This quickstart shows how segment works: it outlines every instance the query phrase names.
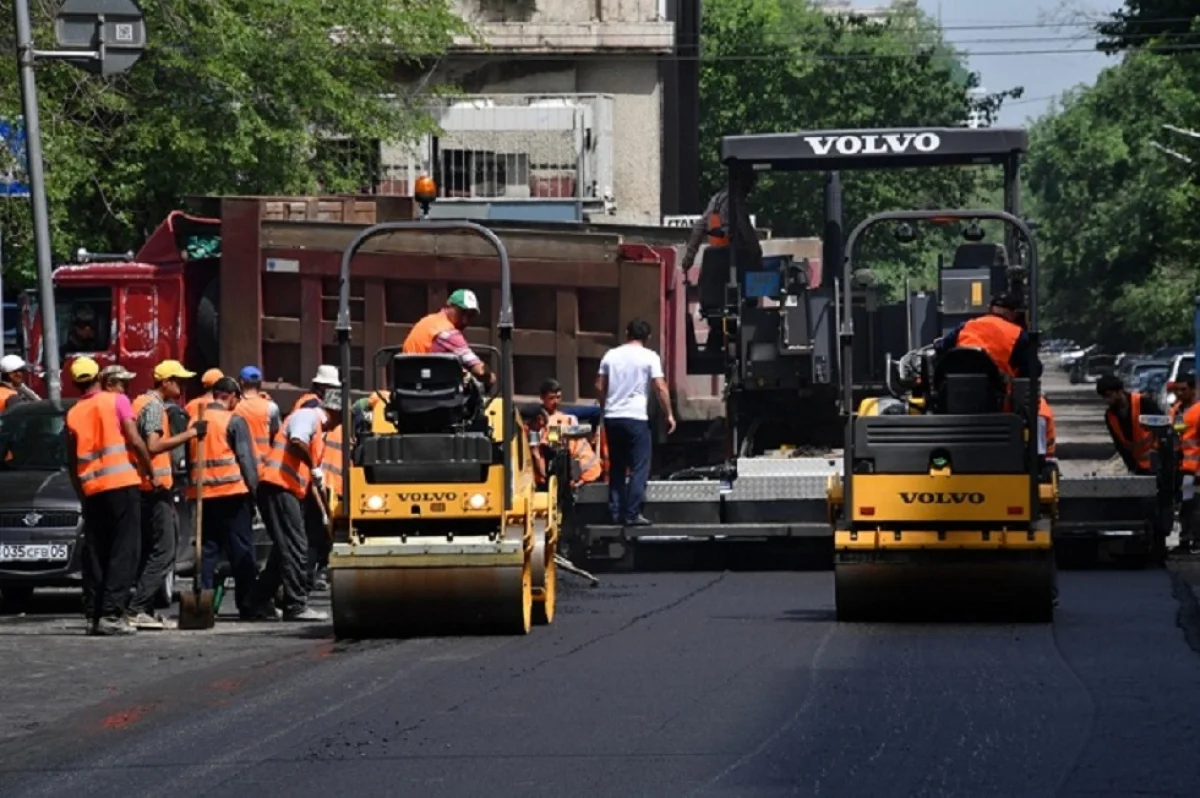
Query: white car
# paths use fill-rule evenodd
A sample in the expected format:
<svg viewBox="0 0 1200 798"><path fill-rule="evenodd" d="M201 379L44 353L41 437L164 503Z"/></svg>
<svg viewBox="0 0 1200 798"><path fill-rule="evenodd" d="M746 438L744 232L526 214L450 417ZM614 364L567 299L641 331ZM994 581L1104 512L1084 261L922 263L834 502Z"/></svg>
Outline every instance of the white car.
<svg viewBox="0 0 1200 798"><path fill-rule="evenodd" d="M1194 371L1195 354L1178 354L1172 361L1168 376L1159 394L1156 398L1162 410L1168 412L1177 399L1172 389L1173 384L1181 375Z"/></svg>

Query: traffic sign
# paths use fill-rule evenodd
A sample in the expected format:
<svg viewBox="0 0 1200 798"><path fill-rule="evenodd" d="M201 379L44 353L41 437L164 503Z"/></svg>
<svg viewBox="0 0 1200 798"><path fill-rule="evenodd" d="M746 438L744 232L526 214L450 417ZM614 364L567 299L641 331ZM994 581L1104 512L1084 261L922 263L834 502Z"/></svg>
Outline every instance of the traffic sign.
<svg viewBox="0 0 1200 798"><path fill-rule="evenodd" d="M139 59L146 46L146 30L143 13L133 0L65 0L57 13L55 26L57 43L65 51L79 51L79 59L63 58L91 73L105 76L127 71Z"/></svg>
<svg viewBox="0 0 1200 798"><path fill-rule="evenodd" d="M0 142L4 142L0 149L0 197L13 198L26 198L30 196L30 188L28 182L28 166L25 131L23 121L19 119L15 121L0 119Z"/></svg>

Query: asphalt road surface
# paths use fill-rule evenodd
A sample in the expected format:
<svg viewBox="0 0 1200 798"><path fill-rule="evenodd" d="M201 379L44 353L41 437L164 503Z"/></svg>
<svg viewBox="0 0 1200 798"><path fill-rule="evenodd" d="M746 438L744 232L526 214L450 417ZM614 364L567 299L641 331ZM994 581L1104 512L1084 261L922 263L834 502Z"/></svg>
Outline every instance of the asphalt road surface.
<svg viewBox="0 0 1200 798"><path fill-rule="evenodd" d="M1159 569L1071 571L1060 574L1061 605L1054 625L847 625L834 622L832 574L825 572L708 572L605 575L596 589L566 576L556 622L527 636L333 643L328 626L219 624L215 633L144 633L132 639L84 638L81 621L59 607L0 619L0 796L130 796L212 794L268 796L851 796L1200 796L1200 611L1183 577ZM1095 411L1082 406L1073 412L1083 424Z"/></svg>
<svg viewBox="0 0 1200 798"><path fill-rule="evenodd" d="M1196 795L1200 788L1200 662L1175 622L1178 605L1164 571L1063 573L1061 612L1052 626L850 626L832 620L832 580L828 573L689 573L610 576L600 588L573 588L555 625L524 638L441 639L338 645L318 640L276 655L254 655L193 672L188 679L154 682L0 748L0 793L6 796L231 794L267 796L390 795L452 796L917 795L1003 796Z"/></svg>

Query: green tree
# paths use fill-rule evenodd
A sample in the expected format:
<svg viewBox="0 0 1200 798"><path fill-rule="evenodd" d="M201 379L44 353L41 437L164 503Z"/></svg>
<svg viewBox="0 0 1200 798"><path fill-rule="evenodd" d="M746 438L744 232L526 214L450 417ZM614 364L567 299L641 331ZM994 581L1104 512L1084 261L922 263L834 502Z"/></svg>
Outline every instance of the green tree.
<svg viewBox="0 0 1200 798"><path fill-rule="evenodd" d="M721 183L720 142L723 135L821 129L920 126L960 126L975 108L993 119L1005 96L1019 96L1020 89L973 100L970 93L978 84L978 75L966 70L961 56L945 42L937 25L913 7L882 21L832 16L803 0L707 0L703 19L701 87L701 157L705 188L713 192ZM847 172L843 176L847 229L873 212L908 208L963 207L973 205L997 180L982 170L944 169ZM778 235L822 235L823 209L819 176L763 177L753 198L755 214ZM929 287L935 252L952 250L955 241L935 231L913 245L900 246L882 229L865 242L865 253L884 283L894 287L908 274Z"/></svg>
<svg viewBox="0 0 1200 798"><path fill-rule="evenodd" d="M1163 123L1187 124L1200 119L1191 66L1186 60L1136 52L1101 74L1093 87L1072 92L1034 127L1028 176L1036 207L1043 264L1043 306L1048 330L1117 346L1152 345L1190 339L1192 296L1200 286L1193 257L1200 231L1196 218L1197 188L1192 178L1193 167L1163 153L1151 143L1156 141L1200 155L1200 150L1162 130Z"/></svg>
<svg viewBox="0 0 1200 798"><path fill-rule="evenodd" d="M431 123L416 102L395 84L398 68L426 63L445 52L456 33L468 32L446 0L208 0L182 3L171 0L142 0L148 32L148 50L130 72L110 78L92 77L66 64L40 64L37 71L55 255L66 258L78 246L114 252L136 247L153 226L185 196L231 193L264 194L354 190L368 180L371 164L345 144L404 139L425 130ZM10 200L2 210L6 258L27 277L32 264L28 203ZM14 67L0 79L0 116L14 120L21 112ZM35 3L35 38L43 48L53 42L53 17L58 3ZM0 14L11 42L12 0L0 1Z"/></svg>
<svg viewBox="0 0 1200 798"><path fill-rule="evenodd" d="M1100 38L1097 48L1109 53L1134 49L1147 49L1163 53L1183 52L1200 41L1195 32L1194 23L1200 12L1200 0L1126 0L1125 8L1111 14L1096 27Z"/></svg>

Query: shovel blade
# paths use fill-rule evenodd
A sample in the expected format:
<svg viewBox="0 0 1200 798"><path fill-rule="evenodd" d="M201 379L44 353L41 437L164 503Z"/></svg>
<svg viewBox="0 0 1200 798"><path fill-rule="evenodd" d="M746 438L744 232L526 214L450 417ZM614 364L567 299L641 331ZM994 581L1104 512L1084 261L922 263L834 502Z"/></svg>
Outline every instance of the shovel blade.
<svg viewBox="0 0 1200 798"><path fill-rule="evenodd" d="M215 624L214 591L210 589L199 591L184 590L180 592L180 610L178 628L182 630L203 630L212 629Z"/></svg>

